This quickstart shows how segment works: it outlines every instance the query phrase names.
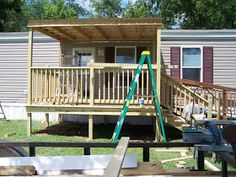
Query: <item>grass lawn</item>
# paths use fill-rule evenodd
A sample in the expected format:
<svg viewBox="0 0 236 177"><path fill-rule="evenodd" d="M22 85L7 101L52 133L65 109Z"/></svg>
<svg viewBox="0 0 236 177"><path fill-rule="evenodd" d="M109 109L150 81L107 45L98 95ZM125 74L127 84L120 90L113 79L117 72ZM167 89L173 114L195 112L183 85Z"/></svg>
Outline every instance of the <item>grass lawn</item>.
<svg viewBox="0 0 236 177"><path fill-rule="evenodd" d="M22 121L0 121L0 134L1 140L14 141L39 141L48 142L52 141L61 142L88 142L87 133L87 124L71 123L55 124L57 123L50 122L50 127L46 129L43 128L43 125L39 122L33 122L33 128L34 134L30 137L26 137L26 121L20 120ZM122 131L122 135L131 137L131 140L145 140L152 141L154 138L154 134L151 126L141 126L125 125ZM77 155L83 155L83 148L36 148L36 153L38 156ZM94 125L94 138L93 142L109 142L115 125L107 124L109 125L98 125ZM163 152L159 153L157 148L150 148L150 159L153 163L161 160L181 157L181 153L171 153ZM108 154L113 152L113 149L107 148L97 148L95 149L91 149L91 154ZM167 136L169 140L172 139L180 138L179 132L170 128L167 128ZM138 148L129 148L127 153L133 153L137 155L138 161L142 161L142 149ZM164 164L164 168L172 169L176 169L176 162L169 162ZM195 165L195 161L193 159L186 160L186 167L192 167ZM9 137L5 137L6 133L15 132L17 133L13 136ZM192 150L186 154L191 155L193 154ZM211 162L211 157L206 159ZM217 163L216 166L221 167Z"/></svg>

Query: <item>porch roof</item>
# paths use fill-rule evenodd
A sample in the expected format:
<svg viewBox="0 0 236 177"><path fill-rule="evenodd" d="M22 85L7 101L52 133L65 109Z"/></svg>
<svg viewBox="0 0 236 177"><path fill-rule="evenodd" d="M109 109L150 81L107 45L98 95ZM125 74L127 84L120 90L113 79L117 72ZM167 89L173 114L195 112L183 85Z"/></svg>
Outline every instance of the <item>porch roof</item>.
<svg viewBox="0 0 236 177"><path fill-rule="evenodd" d="M80 42L91 41L151 41L156 40L157 29L162 27L162 18L125 18L107 19L77 19L55 20L43 20L31 21L28 23L28 27L54 38L61 41L76 41Z"/></svg>

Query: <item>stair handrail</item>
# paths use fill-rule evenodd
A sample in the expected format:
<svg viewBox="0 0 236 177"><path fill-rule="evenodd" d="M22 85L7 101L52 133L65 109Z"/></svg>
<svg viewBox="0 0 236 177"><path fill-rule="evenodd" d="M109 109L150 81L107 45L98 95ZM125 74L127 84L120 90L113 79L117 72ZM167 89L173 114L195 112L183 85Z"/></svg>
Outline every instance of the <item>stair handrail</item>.
<svg viewBox="0 0 236 177"><path fill-rule="evenodd" d="M218 98L213 94L208 90L210 89L217 89L222 91L222 92L226 91L227 93L227 91L236 92L236 89L234 88L226 87L218 85L217 85L210 83L194 81L190 80L184 79L175 78L175 80L183 84L185 84L191 86L197 87L198 88L193 91L195 92L200 88L206 91L213 97L218 101L221 99ZM230 117L232 120L233 115L231 110L229 109L227 105L226 106L222 100L222 107L226 108L230 113Z"/></svg>

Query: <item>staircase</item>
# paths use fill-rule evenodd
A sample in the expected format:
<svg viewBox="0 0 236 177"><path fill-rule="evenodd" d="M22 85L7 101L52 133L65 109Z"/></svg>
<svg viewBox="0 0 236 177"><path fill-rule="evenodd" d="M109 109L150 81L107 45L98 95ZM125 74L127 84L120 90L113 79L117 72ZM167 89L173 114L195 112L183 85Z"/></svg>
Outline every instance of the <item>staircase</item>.
<svg viewBox="0 0 236 177"><path fill-rule="evenodd" d="M161 94L160 96L163 113L165 118L165 122L181 130L189 125L185 123L191 120L190 115L186 114L185 108L192 104L194 105L194 111L195 117L203 117L206 119L210 119L214 118L217 119L236 118L236 89L234 88L225 87L208 83L192 81L190 80L176 79L171 77L164 73L161 73ZM194 99L194 104L192 103Z"/></svg>
<svg viewBox="0 0 236 177"><path fill-rule="evenodd" d="M190 107L190 104L193 104L193 99L194 101L194 113L198 115L203 115L201 116L202 118L206 111L208 112L205 118L211 118L211 111L207 111L207 110L211 110L211 101L208 100L196 93L192 90L180 82L171 77L164 73L162 73L161 78L161 94L160 96L163 113L164 118L165 122L181 130L185 127L188 126L187 121L191 121L190 116L191 115L186 114L185 108Z"/></svg>

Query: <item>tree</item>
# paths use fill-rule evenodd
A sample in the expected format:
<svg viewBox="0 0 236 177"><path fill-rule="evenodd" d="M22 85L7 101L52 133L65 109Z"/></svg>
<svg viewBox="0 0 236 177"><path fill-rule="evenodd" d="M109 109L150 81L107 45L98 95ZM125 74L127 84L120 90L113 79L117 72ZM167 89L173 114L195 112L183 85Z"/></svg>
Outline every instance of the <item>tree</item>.
<svg viewBox="0 0 236 177"><path fill-rule="evenodd" d="M138 0L134 3L129 2L126 9L124 13L124 17L155 17L159 15L159 0Z"/></svg>
<svg viewBox="0 0 236 177"><path fill-rule="evenodd" d="M113 18L122 17L122 12L123 10L121 6L121 0L90 0L92 6L94 10L93 17L102 18Z"/></svg>
<svg viewBox="0 0 236 177"><path fill-rule="evenodd" d="M29 19L37 20L54 19L63 19L74 18L78 18L81 16L87 15L86 14L86 10L83 8L73 0L31 0L29 4L29 15L30 13Z"/></svg>
<svg viewBox="0 0 236 177"><path fill-rule="evenodd" d="M166 27L170 28L178 26L181 28L215 28L213 29L220 28L236 28L236 1L234 0L177 0L162 0L160 7L161 16L163 17L163 21Z"/></svg>
<svg viewBox="0 0 236 177"><path fill-rule="evenodd" d="M1 0L0 11L0 32L8 32L21 31L23 23L24 24L26 24L22 21L24 20L24 15L22 9L23 6L25 2L22 0Z"/></svg>

